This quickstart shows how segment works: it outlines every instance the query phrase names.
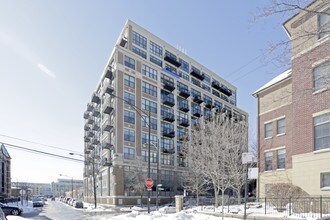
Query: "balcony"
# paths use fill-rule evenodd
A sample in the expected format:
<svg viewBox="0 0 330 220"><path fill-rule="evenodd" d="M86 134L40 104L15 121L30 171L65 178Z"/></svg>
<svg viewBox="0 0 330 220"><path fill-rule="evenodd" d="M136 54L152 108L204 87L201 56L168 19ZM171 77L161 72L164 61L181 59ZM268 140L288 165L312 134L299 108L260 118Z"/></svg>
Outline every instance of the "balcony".
<svg viewBox="0 0 330 220"><path fill-rule="evenodd" d="M96 147L92 144L89 144L87 147L88 150L94 150L95 148Z"/></svg>
<svg viewBox="0 0 330 220"><path fill-rule="evenodd" d="M163 98L162 101L163 104L168 106L172 107L176 104L175 103L173 96L164 95L162 98Z"/></svg>
<svg viewBox="0 0 330 220"><path fill-rule="evenodd" d="M88 131L92 128L87 124L85 124L84 129L86 131Z"/></svg>
<svg viewBox="0 0 330 220"><path fill-rule="evenodd" d="M199 109L193 109L192 111L192 115L197 117L201 117L201 110Z"/></svg>
<svg viewBox="0 0 330 220"><path fill-rule="evenodd" d="M88 119L90 114L90 112L89 111L85 111L83 117L84 119Z"/></svg>
<svg viewBox="0 0 330 220"><path fill-rule="evenodd" d="M94 108L92 112L92 115L95 117L99 117L100 115L100 111L98 109Z"/></svg>
<svg viewBox="0 0 330 220"><path fill-rule="evenodd" d="M186 134L182 134L178 136L179 141L188 141L189 139L187 135Z"/></svg>
<svg viewBox="0 0 330 220"><path fill-rule="evenodd" d="M94 107L92 103L88 103L87 106L87 111L91 112L92 111Z"/></svg>
<svg viewBox="0 0 330 220"><path fill-rule="evenodd" d="M228 96L231 96L232 95L232 91L230 89L223 85L222 84L218 90Z"/></svg>
<svg viewBox="0 0 330 220"><path fill-rule="evenodd" d="M172 147L173 148L169 147L161 147L162 152L165 153L170 154L174 154L175 153L175 149Z"/></svg>
<svg viewBox="0 0 330 220"><path fill-rule="evenodd" d="M162 79L163 88L171 92L174 90L175 90L175 86L174 82L164 79Z"/></svg>
<svg viewBox="0 0 330 220"><path fill-rule="evenodd" d="M125 37L123 37L120 42L120 46L125 47L127 42L127 38Z"/></svg>
<svg viewBox="0 0 330 220"><path fill-rule="evenodd" d="M211 109L212 109L213 105L212 101L210 100L205 100L204 104L205 102L205 107Z"/></svg>
<svg viewBox="0 0 330 220"><path fill-rule="evenodd" d="M185 103L180 103L179 106L179 110L186 112L190 111L189 110L189 105Z"/></svg>
<svg viewBox="0 0 330 220"><path fill-rule="evenodd" d="M87 122L88 124L92 124L96 121L94 119L90 117Z"/></svg>
<svg viewBox="0 0 330 220"><path fill-rule="evenodd" d="M106 140L108 141L104 141L103 144L103 149L107 149L110 150L114 147L112 143L110 142L112 141Z"/></svg>
<svg viewBox="0 0 330 220"><path fill-rule="evenodd" d="M107 100L102 107L102 109L103 113L108 114L110 114L114 109L111 105L110 101L108 100Z"/></svg>
<svg viewBox="0 0 330 220"><path fill-rule="evenodd" d="M87 137L93 137L94 135L93 131L88 131L87 133Z"/></svg>
<svg viewBox="0 0 330 220"><path fill-rule="evenodd" d="M91 139L89 138L91 137L86 136L84 138L84 142L88 143L88 141L89 143Z"/></svg>
<svg viewBox="0 0 330 220"><path fill-rule="evenodd" d="M109 159L105 157L103 158L102 159L102 166L112 166L112 163L108 160Z"/></svg>
<svg viewBox="0 0 330 220"><path fill-rule="evenodd" d="M201 97L201 95L193 95L193 101L196 103L201 104L203 101Z"/></svg>
<svg viewBox="0 0 330 220"><path fill-rule="evenodd" d="M177 57L173 54L167 51L165 53L164 60L172 64L177 67L180 67L181 65L181 63L177 61Z"/></svg>
<svg viewBox="0 0 330 220"><path fill-rule="evenodd" d="M97 131L100 129L100 125L99 127L98 123L94 123L92 129L92 130Z"/></svg>
<svg viewBox="0 0 330 220"><path fill-rule="evenodd" d="M91 99L92 102L98 104L100 103L100 99L98 95L97 96L95 92L94 92Z"/></svg>
<svg viewBox="0 0 330 220"><path fill-rule="evenodd" d="M171 138L174 138L175 136L175 131L172 129L164 129L162 133L163 133L163 136Z"/></svg>
<svg viewBox="0 0 330 220"><path fill-rule="evenodd" d="M105 93L103 94L107 94L111 95L114 91L115 90L112 84L108 84L104 89L103 91Z"/></svg>
<svg viewBox="0 0 330 220"><path fill-rule="evenodd" d="M188 89L184 88L179 88L179 95L185 98L188 98L190 95L190 93Z"/></svg>
<svg viewBox="0 0 330 220"><path fill-rule="evenodd" d="M109 80L113 80L114 76L113 72L111 68L112 67L108 67L106 73L105 74L105 78L108 78Z"/></svg>
<svg viewBox="0 0 330 220"><path fill-rule="evenodd" d="M212 87L218 90L220 89L221 85L218 81L214 80L212 82Z"/></svg>
<svg viewBox="0 0 330 220"><path fill-rule="evenodd" d="M190 126L189 125L189 120L185 118L180 118L179 121L179 125L186 127Z"/></svg>
<svg viewBox="0 0 330 220"><path fill-rule="evenodd" d="M205 76L200 70L194 67L192 67L190 73L190 74L200 80L204 80Z"/></svg>
<svg viewBox="0 0 330 220"><path fill-rule="evenodd" d="M172 122L176 121L175 120L174 114L169 112L164 112L162 115L162 119L165 121Z"/></svg>
<svg viewBox="0 0 330 220"><path fill-rule="evenodd" d="M96 137L93 138L91 143L94 145L96 145L100 144L100 142L98 138Z"/></svg>
<svg viewBox="0 0 330 220"><path fill-rule="evenodd" d="M109 117L108 116L106 120L105 118L105 122L104 122L102 127L103 131L105 131L110 132L113 128L112 122L111 122Z"/></svg>

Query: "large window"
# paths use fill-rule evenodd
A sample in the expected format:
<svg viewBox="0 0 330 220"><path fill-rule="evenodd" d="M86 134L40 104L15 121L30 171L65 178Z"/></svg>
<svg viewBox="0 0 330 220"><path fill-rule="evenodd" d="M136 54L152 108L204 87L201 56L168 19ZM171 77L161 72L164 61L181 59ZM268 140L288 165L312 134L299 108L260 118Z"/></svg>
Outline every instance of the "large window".
<svg viewBox="0 0 330 220"><path fill-rule="evenodd" d="M144 51L134 46L133 45L132 50L133 52L138 55L145 59L146 59L147 55L148 54Z"/></svg>
<svg viewBox="0 0 330 220"><path fill-rule="evenodd" d="M321 179L320 184L321 182L321 188L328 187L330 187L330 172L326 173L321 173Z"/></svg>
<svg viewBox="0 0 330 220"><path fill-rule="evenodd" d="M269 138L272 137L272 122L265 124L265 138Z"/></svg>
<svg viewBox="0 0 330 220"><path fill-rule="evenodd" d="M162 60L159 59L151 55L150 56L150 62L151 62L161 67L162 67Z"/></svg>
<svg viewBox="0 0 330 220"><path fill-rule="evenodd" d="M125 56L125 63L124 61L125 65L126 66L134 70L135 70L135 60L127 56Z"/></svg>
<svg viewBox="0 0 330 220"><path fill-rule="evenodd" d="M286 155L286 149L281 149L277 151L277 169L285 169L285 165L286 161L285 163L286 159L285 161Z"/></svg>
<svg viewBox="0 0 330 220"><path fill-rule="evenodd" d="M146 82L142 81L142 92L143 92L152 96L157 97L157 87L150 84Z"/></svg>
<svg viewBox="0 0 330 220"><path fill-rule="evenodd" d="M130 88L135 88L135 78L132 76L125 74L124 77L124 82L125 86L132 87Z"/></svg>
<svg viewBox="0 0 330 220"><path fill-rule="evenodd" d="M149 133L142 133L141 137L142 139L142 144L144 145L149 143ZM150 141L153 143L157 143L157 136L152 134L150 134Z"/></svg>
<svg viewBox="0 0 330 220"><path fill-rule="evenodd" d="M189 72L189 63L184 60L180 58L179 57L179 61L181 64L180 69L186 72Z"/></svg>
<svg viewBox="0 0 330 220"><path fill-rule="evenodd" d="M150 42L150 53L155 55L161 58L163 57L163 48L157 44L151 41Z"/></svg>
<svg viewBox="0 0 330 220"><path fill-rule="evenodd" d="M144 150L143 149L141 153L142 159L143 162L148 162L148 151ZM151 152L150 157L150 162L153 163L157 163L157 157L158 157L156 152Z"/></svg>
<svg viewBox="0 0 330 220"><path fill-rule="evenodd" d="M277 121L277 134L285 134L286 130L286 123L285 118L283 118L278 120Z"/></svg>
<svg viewBox="0 0 330 220"><path fill-rule="evenodd" d="M142 67L142 74L147 76L155 80L157 80L157 71L154 69L150 67L143 64Z"/></svg>
<svg viewBox="0 0 330 220"><path fill-rule="evenodd" d="M314 120L314 150L318 150L330 148L330 113L328 113L315 117Z"/></svg>
<svg viewBox="0 0 330 220"><path fill-rule="evenodd" d="M147 116L143 116L142 123L142 127L147 128L149 124L150 124L150 128L154 130L157 130L157 119L151 117L150 120L150 122L149 121L149 117Z"/></svg>
<svg viewBox="0 0 330 220"><path fill-rule="evenodd" d="M147 47L147 38L138 33L134 31L133 32L133 44L137 45L143 48L144 49L148 48Z"/></svg>
<svg viewBox="0 0 330 220"><path fill-rule="evenodd" d="M265 171L271 171L272 169L273 153L274 152L266 152L265 155Z"/></svg>
<svg viewBox="0 0 330 220"><path fill-rule="evenodd" d="M314 83L313 87L314 91L317 91L323 89L329 89L330 87L330 61L328 61L318 66L313 69L313 79Z"/></svg>
<svg viewBox="0 0 330 220"><path fill-rule="evenodd" d="M127 147L124 147L124 159L135 159L135 149Z"/></svg>
<svg viewBox="0 0 330 220"><path fill-rule="evenodd" d="M171 154L163 154L162 157L162 164L167 165L174 165L174 156Z"/></svg>
<svg viewBox="0 0 330 220"><path fill-rule="evenodd" d="M135 131L131 129L126 129L125 127L124 132L124 140L127 141L131 142L135 142Z"/></svg>
<svg viewBox="0 0 330 220"><path fill-rule="evenodd" d="M135 124L135 112L127 111L129 110L124 110L124 122L132 124Z"/></svg>
<svg viewBox="0 0 330 220"><path fill-rule="evenodd" d="M125 104L129 104L134 106L135 104L135 95L127 92L125 92L124 95Z"/></svg>
<svg viewBox="0 0 330 220"><path fill-rule="evenodd" d="M330 29L330 8L323 13L319 13L318 18L319 39L320 39L328 35L329 35Z"/></svg>
<svg viewBox="0 0 330 220"><path fill-rule="evenodd" d="M142 109L145 110L152 112L157 114L157 103L146 99L142 98Z"/></svg>

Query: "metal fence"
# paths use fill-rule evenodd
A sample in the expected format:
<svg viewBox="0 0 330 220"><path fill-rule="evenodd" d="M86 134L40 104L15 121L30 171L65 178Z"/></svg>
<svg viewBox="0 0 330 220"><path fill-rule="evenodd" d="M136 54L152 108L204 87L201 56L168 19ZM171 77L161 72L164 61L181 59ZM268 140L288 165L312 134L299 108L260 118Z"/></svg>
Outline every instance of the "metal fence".
<svg viewBox="0 0 330 220"><path fill-rule="evenodd" d="M330 197L315 196L317 197L284 198L259 198L259 201L255 198L248 198L247 205L247 211L246 211L248 215L259 215L271 216L286 217L290 216L302 218L311 218L315 219L324 217L325 216L330 216ZM239 214L244 214L244 198L239 202L237 198L233 198L226 196L224 200L224 209L226 213ZM198 203L200 210L221 211L221 208L215 208L215 201L214 197L200 197ZM184 205L186 209L197 206L197 197L184 197ZM221 196L219 196L218 206L221 206Z"/></svg>

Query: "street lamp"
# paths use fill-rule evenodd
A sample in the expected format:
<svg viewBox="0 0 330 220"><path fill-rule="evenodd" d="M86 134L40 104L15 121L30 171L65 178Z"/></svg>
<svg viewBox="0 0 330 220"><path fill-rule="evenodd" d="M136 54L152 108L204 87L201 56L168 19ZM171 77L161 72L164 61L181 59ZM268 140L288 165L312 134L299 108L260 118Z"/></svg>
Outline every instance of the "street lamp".
<svg viewBox="0 0 330 220"><path fill-rule="evenodd" d="M154 142L150 143L154 145L153 146L157 148L158 152L157 157L157 178L156 193L156 205L158 211L158 194L159 192L158 187L162 186L161 185L160 183L159 185L160 180L159 176L159 172L160 156L160 149L159 140L158 138L156 143ZM150 147L149 148L150 150Z"/></svg>
<svg viewBox="0 0 330 220"><path fill-rule="evenodd" d="M95 155L91 158L92 160L92 167L93 183L93 189L94 193L93 191L94 199L94 206L96 210L97 206L96 193L96 185L95 170ZM85 158L84 155L70 152L69 154L72 155L80 156Z"/></svg>
<svg viewBox="0 0 330 220"><path fill-rule="evenodd" d="M113 94L110 94L111 97L117 98L121 100L133 108L146 124L147 124L148 128L148 178L150 178L150 157L151 151L150 147L151 143L151 128L150 124L151 120L151 113L149 109L148 112L148 121L140 114L145 112L143 110L132 104L126 100L120 97ZM151 201L150 194L150 190L148 190L148 213L150 213L150 199Z"/></svg>
<svg viewBox="0 0 330 220"><path fill-rule="evenodd" d="M71 192L72 194L71 195L73 199L73 177L62 174L59 175L62 176L71 178Z"/></svg>

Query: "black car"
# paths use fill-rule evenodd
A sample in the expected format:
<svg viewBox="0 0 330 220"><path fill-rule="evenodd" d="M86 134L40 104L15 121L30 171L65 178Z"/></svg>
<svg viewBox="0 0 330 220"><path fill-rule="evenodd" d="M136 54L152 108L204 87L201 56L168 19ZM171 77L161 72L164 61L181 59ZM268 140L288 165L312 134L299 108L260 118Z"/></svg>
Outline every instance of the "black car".
<svg viewBox="0 0 330 220"><path fill-rule="evenodd" d="M5 204L1 203L0 202L0 206L5 215L19 215L24 211L20 208L15 206L9 206Z"/></svg>

